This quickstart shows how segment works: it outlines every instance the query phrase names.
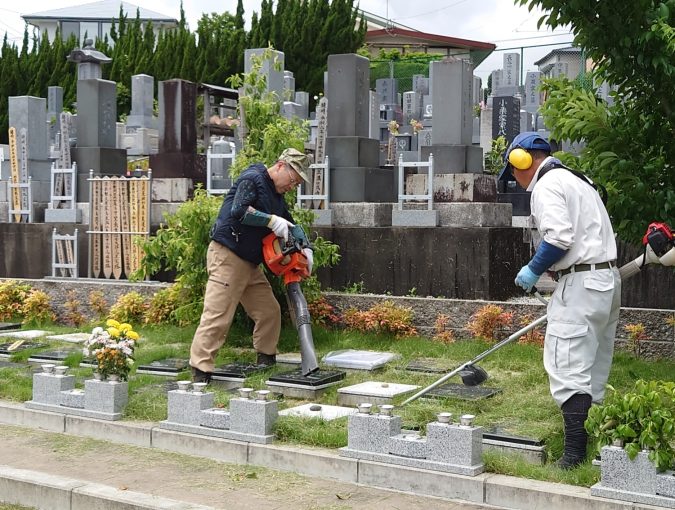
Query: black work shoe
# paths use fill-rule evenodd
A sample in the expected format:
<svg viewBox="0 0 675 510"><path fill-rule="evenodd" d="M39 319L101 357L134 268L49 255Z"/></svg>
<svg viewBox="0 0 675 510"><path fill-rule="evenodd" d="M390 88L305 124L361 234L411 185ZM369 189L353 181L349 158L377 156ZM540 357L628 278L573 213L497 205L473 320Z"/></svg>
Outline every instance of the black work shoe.
<svg viewBox="0 0 675 510"><path fill-rule="evenodd" d="M275 354L271 355L258 352L257 355L257 362L256 360L257 365L259 365L272 366L276 364L276 356Z"/></svg>
<svg viewBox="0 0 675 510"><path fill-rule="evenodd" d="M202 371L194 367L190 367L192 368L192 383L211 383L212 373Z"/></svg>

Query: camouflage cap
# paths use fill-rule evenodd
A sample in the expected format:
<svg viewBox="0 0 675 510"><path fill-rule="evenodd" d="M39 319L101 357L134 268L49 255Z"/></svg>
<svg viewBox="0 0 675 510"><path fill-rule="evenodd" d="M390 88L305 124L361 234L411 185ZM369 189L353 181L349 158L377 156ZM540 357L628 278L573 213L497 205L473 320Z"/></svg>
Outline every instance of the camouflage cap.
<svg viewBox="0 0 675 510"><path fill-rule="evenodd" d="M304 181L309 182L307 171L310 163L307 155L293 148L286 148L281 154L278 159L290 165L300 176Z"/></svg>

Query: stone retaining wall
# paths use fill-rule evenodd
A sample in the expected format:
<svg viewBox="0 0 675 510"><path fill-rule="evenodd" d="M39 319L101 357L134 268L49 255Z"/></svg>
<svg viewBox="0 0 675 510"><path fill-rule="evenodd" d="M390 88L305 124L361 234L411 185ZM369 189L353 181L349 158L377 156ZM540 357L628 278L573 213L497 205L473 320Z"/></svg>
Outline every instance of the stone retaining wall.
<svg viewBox="0 0 675 510"><path fill-rule="evenodd" d="M528 317L533 321L546 313L545 305L541 304L491 301L406 297L370 294L355 294L328 292L323 294L340 315L350 307L366 310L376 303L386 300L390 300L401 306L410 307L413 311L413 324L423 336L433 336L434 324L440 313L449 317L448 327L459 337L471 337L466 327L473 314L486 304L493 303L502 307L505 311L514 313L513 327L505 333L510 334L520 329L521 318ZM97 314L89 308L89 296L92 291L102 291L109 306L113 304L121 295L134 291L148 297L170 284L155 282L137 282L85 279L49 279L31 280L27 279L21 281L46 292L50 296L52 306L57 315L61 317L67 312L64 306L70 292L80 303L80 312L90 318ZM625 347L629 339L625 329L625 325L640 323L644 325L648 339L640 344L640 356L647 359L662 358L675 359L675 310L668 310L622 307L617 334L618 347Z"/></svg>
<svg viewBox="0 0 675 510"><path fill-rule="evenodd" d="M323 293L328 302L333 305L340 314L352 307L361 310L366 310L376 303L389 299L398 305L411 308L413 312L413 324L423 336L434 336L434 324L438 316L442 314L448 316L449 320L448 328L459 338L471 336L466 327L473 314L485 305L492 303L499 305L505 312L514 312L513 327L504 333L509 335L520 329L521 319L530 316L528 323L546 314L546 307L542 304L528 304L508 302L405 297L365 294ZM625 348L629 339L625 329L625 325L640 323L644 325L648 339L640 343L640 356L647 359L660 358L675 359L675 310L663 310L636 308L622 308L617 335L618 347Z"/></svg>

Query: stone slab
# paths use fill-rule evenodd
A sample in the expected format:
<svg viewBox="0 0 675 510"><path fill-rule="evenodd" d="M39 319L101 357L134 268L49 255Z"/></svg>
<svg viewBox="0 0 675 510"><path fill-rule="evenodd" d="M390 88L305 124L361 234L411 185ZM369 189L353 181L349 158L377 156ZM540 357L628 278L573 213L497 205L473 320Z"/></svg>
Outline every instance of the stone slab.
<svg viewBox="0 0 675 510"><path fill-rule="evenodd" d="M453 367L443 363L439 360L435 358L423 358L412 360L405 365L404 369L408 371L435 374L446 373L450 371Z"/></svg>
<svg viewBox="0 0 675 510"><path fill-rule="evenodd" d="M401 210L394 208L392 211L392 226L397 227L435 227L439 225L439 214L437 210Z"/></svg>
<svg viewBox="0 0 675 510"><path fill-rule="evenodd" d="M675 472L671 471L667 471L657 475L656 486L656 494L661 496L665 496L671 498L675 498Z"/></svg>
<svg viewBox="0 0 675 510"><path fill-rule="evenodd" d="M374 370L382 367L388 363L401 358L400 354L385 352L346 349L344 350L332 351L325 355L322 361L324 364L336 367L357 370Z"/></svg>
<svg viewBox="0 0 675 510"><path fill-rule="evenodd" d="M189 364L187 359L173 358L167 358L165 359L157 360L145 365L138 366L136 373L144 374L168 376L169 377L176 377L181 372L188 368Z"/></svg>
<svg viewBox="0 0 675 510"><path fill-rule="evenodd" d="M114 421L122 418L122 413L104 413L85 409L81 409L56 405L40 403L31 401L27 401L25 404L27 408L37 410L65 414L70 414L83 417L92 418L109 421Z"/></svg>
<svg viewBox="0 0 675 510"><path fill-rule="evenodd" d="M603 488L652 495L656 495L656 468L646 453L640 452L632 461L623 448L610 446L606 446L601 449L601 484Z"/></svg>
<svg viewBox="0 0 675 510"><path fill-rule="evenodd" d="M301 353L297 352L292 353L285 353L277 354L276 359L278 365L290 365L296 367L301 365Z"/></svg>
<svg viewBox="0 0 675 510"><path fill-rule="evenodd" d="M31 362L43 364L44 363L59 363L65 360L69 356L73 354L81 352L79 349L56 349L58 350L46 351L37 353L28 358L28 361Z"/></svg>
<svg viewBox="0 0 675 510"><path fill-rule="evenodd" d="M338 404L348 406L357 406L361 403L369 403L377 405L382 404L392 404L395 397L409 393L419 388L419 386L394 383L387 383L375 381L366 382L338 389Z"/></svg>
<svg viewBox="0 0 675 510"><path fill-rule="evenodd" d="M24 404L5 402L0 402L0 422L6 424L41 429L60 433L65 432L65 417L63 413L47 412L26 408Z"/></svg>
<svg viewBox="0 0 675 510"><path fill-rule="evenodd" d="M316 400L330 388L340 383L338 382L340 381L320 386L291 385L284 383L280 383L268 380L265 383L268 389L273 392L283 395L285 397L303 400Z"/></svg>
<svg viewBox="0 0 675 510"><path fill-rule="evenodd" d="M5 337L21 339L31 339L40 338L53 333L51 331L37 330L25 330L23 331L12 331L8 332L0 333L0 337Z"/></svg>
<svg viewBox="0 0 675 510"><path fill-rule="evenodd" d="M494 176L468 173L458 173L456 174L435 174L433 190L434 202L497 202L497 188ZM426 173L409 174L406 179L406 188L410 194L425 194L428 189L428 177Z"/></svg>
<svg viewBox="0 0 675 510"><path fill-rule="evenodd" d="M11 369L22 368L26 368L26 365L0 360L0 369L6 369L4 368Z"/></svg>
<svg viewBox="0 0 675 510"><path fill-rule="evenodd" d="M332 167L330 173L330 201L333 208L336 202L374 202L379 203L394 202L397 194L394 168L364 167Z"/></svg>
<svg viewBox="0 0 675 510"><path fill-rule="evenodd" d="M248 444L248 460L249 464L285 471L290 471L305 475L339 480L353 483L357 482L359 461L340 456L333 451L303 448L295 446L275 445L260 445L253 443Z"/></svg>
<svg viewBox="0 0 675 510"><path fill-rule="evenodd" d="M60 405L66 408L72 408L83 409L84 407L85 398L84 391L78 388L79 389L73 389L61 392Z"/></svg>
<svg viewBox="0 0 675 510"><path fill-rule="evenodd" d="M0 465L0 502L14 504L47 510L62 510L71 508L71 496L72 490L83 485L83 482L51 474L26 470Z"/></svg>
<svg viewBox="0 0 675 510"><path fill-rule="evenodd" d="M159 427L152 427L152 446L163 450L172 451L189 455L203 457L241 465L247 464L248 451L247 443L239 441L233 441L203 434L189 433L185 431L170 430L164 427L160 423Z"/></svg>
<svg viewBox="0 0 675 510"><path fill-rule="evenodd" d="M0 323L0 331L16 330L21 328L22 324L21 323L1 322Z"/></svg>
<svg viewBox="0 0 675 510"><path fill-rule="evenodd" d="M430 449L428 443L423 436L416 432L404 430L399 434L389 437L388 446L388 453L397 456L418 459L424 459L428 458Z"/></svg>
<svg viewBox="0 0 675 510"><path fill-rule="evenodd" d="M199 425L203 427L218 429L230 429L230 414L226 409L216 408L201 410Z"/></svg>
<svg viewBox="0 0 675 510"><path fill-rule="evenodd" d="M82 223L82 214L80 210L76 208L70 209L52 209L48 208L43 212L45 213L44 220L45 223Z"/></svg>
<svg viewBox="0 0 675 510"><path fill-rule="evenodd" d="M318 404L313 404L309 403L291 408L285 409L279 412L279 416L297 416L311 418L318 418L326 421L330 421L336 419L351 415L359 411L354 407L347 407Z"/></svg>
<svg viewBox="0 0 675 510"><path fill-rule="evenodd" d="M391 464L401 466L425 470L431 470L446 473L458 474L468 476L476 476L484 471L484 465L465 466L455 465L432 461L424 459L403 457L391 454L387 454L372 452L367 452L359 450L355 450L345 447L340 449L340 453L347 457L361 460Z"/></svg>
<svg viewBox="0 0 675 510"><path fill-rule="evenodd" d="M128 510L214 510L213 507L179 501L151 494L147 494L99 484L88 483L72 490L72 501L69 510L113 509Z"/></svg>
<svg viewBox="0 0 675 510"><path fill-rule="evenodd" d="M97 419L80 416L70 415L65 415L65 432L69 434L81 437L88 437L98 439L104 438L107 441L123 444L130 444L138 446L148 447L152 446L151 439L152 429L157 426L155 423L141 423L119 422L104 421Z"/></svg>
<svg viewBox="0 0 675 510"><path fill-rule="evenodd" d="M375 139L353 136L329 136L326 140L326 152L330 159L330 163L332 167L379 167L379 141Z"/></svg>
<svg viewBox="0 0 675 510"><path fill-rule="evenodd" d="M235 433L248 434L258 437L266 437L273 436L273 428L278 416L278 402L275 400L269 401L244 398L233 398L229 400L230 422L230 431Z"/></svg>
<svg viewBox="0 0 675 510"><path fill-rule="evenodd" d="M333 209L313 209L312 211L315 216L312 222L312 226L332 226L334 222L333 217Z"/></svg>
<svg viewBox="0 0 675 510"><path fill-rule="evenodd" d="M50 335L44 337L48 340L59 341L73 343L81 343L87 340L91 335L88 333L68 333L70 334Z"/></svg>
<svg viewBox="0 0 675 510"><path fill-rule="evenodd" d="M480 386L464 386L463 384L453 383L447 383L431 390L422 397L427 398L454 398L473 401L488 398L501 393L501 389L497 388Z"/></svg>
<svg viewBox="0 0 675 510"><path fill-rule="evenodd" d="M336 226L378 227L383 226L390 226L392 222L392 211L394 204L389 203L355 202L353 203L331 203L331 208L333 212L333 224Z"/></svg>
<svg viewBox="0 0 675 510"><path fill-rule="evenodd" d="M166 421L160 422L160 428L173 431L225 439L262 444L268 444L274 441L275 437L273 434L269 435L260 435L250 434L228 430L205 427L197 425L189 425Z"/></svg>
<svg viewBox="0 0 675 510"><path fill-rule="evenodd" d="M494 203L475 203L437 203L433 206L439 211L439 226L462 227L511 227L511 209L510 204Z"/></svg>
<svg viewBox="0 0 675 510"><path fill-rule="evenodd" d="M635 503L650 505L663 508L675 508L675 499L673 498L655 495L652 495L624 490L603 487L601 484L597 484L591 487L591 495L597 497L613 499Z"/></svg>

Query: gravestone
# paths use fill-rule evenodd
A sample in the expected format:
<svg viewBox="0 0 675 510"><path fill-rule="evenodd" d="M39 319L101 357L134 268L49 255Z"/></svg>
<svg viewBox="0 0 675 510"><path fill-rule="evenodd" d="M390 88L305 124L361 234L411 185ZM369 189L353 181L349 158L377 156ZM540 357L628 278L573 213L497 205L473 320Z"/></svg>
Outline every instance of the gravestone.
<svg viewBox="0 0 675 510"><path fill-rule="evenodd" d="M502 80L500 86L496 91L495 95L514 95L519 92L520 80L520 53L505 53L503 56Z"/></svg>
<svg viewBox="0 0 675 510"><path fill-rule="evenodd" d="M416 385L400 384L387 382L373 381L368 381L362 383L338 389L338 405L347 406L356 406L364 402L376 405L387 404L392 404L395 397L401 396L420 388Z"/></svg>
<svg viewBox="0 0 675 510"><path fill-rule="evenodd" d="M123 175L126 170L126 151L117 148L116 124L117 118L116 85L114 81L102 80L101 65L109 63L113 60L95 49L91 39L86 39L83 48L76 48L67 56L67 61L76 63L78 76L77 87L77 101L78 113L76 121L77 137L77 146L71 150L71 160L77 164L78 173L77 194L77 202L89 202L89 186L87 181L91 170L95 176L104 175Z"/></svg>
<svg viewBox="0 0 675 510"><path fill-rule="evenodd" d="M195 83L180 79L174 79L159 82L159 153L150 155L150 167L153 171L153 177L160 178L189 178L196 182L206 183L205 157L196 155L197 145L196 120L196 103L197 87Z"/></svg>
<svg viewBox="0 0 675 510"><path fill-rule="evenodd" d="M396 79L389 78L376 79L376 92L381 105L393 105L397 104L397 96L398 92Z"/></svg>
<svg viewBox="0 0 675 510"><path fill-rule="evenodd" d="M309 108L310 100L309 93L304 91L295 91L295 103L299 104L298 113L298 117L304 120L309 119Z"/></svg>
<svg viewBox="0 0 675 510"><path fill-rule="evenodd" d="M278 373L270 377L265 383L270 390L282 394L287 397L314 400L329 388L336 385L347 376L344 371L320 369L308 375L303 375L301 369Z"/></svg>
<svg viewBox="0 0 675 510"><path fill-rule="evenodd" d="M525 110L532 114L536 113L541 103L541 97L542 93L539 89L541 84L541 80L542 72L527 72L525 82L525 94L524 98L525 102Z"/></svg>
<svg viewBox="0 0 675 510"><path fill-rule="evenodd" d="M31 96L10 96L8 100L8 114L9 126L16 128L18 149L19 166L22 166L22 151L20 145L19 133L25 130L27 143L26 148L27 160L25 164L28 169L28 173L35 182L32 186L33 202L49 202L49 184L51 177L50 170L51 166L48 160L49 154L47 115L47 103L45 99Z"/></svg>
<svg viewBox="0 0 675 510"><path fill-rule="evenodd" d="M497 91L502 87L503 79L503 69L498 69L491 72L491 84L492 96L497 95Z"/></svg>
<svg viewBox="0 0 675 510"><path fill-rule="evenodd" d="M433 112L432 146L421 145L420 160L427 161L432 153L434 157L434 170L435 174L458 173L482 173L482 148L472 146L473 118L473 110L471 99L473 80L473 66L469 61L448 58L443 60L430 63L430 76Z"/></svg>
<svg viewBox="0 0 675 510"><path fill-rule="evenodd" d="M154 92L154 77L143 74L139 74L131 76L131 111L127 119L127 128L142 128L157 129L157 121L153 114Z"/></svg>
<svg viewBox="0 0 675 510"><path fill-rule="evenodd" d="M48 142L51 153L51 149L53 146L55 151L58 150L57 142L56 138L59 131L59 117L63 109L63 88L58 86L48 86L47 107Z"/></svg>
<svg viewBox="0 0 675 510"><path fill-rule="evenodd" d="M422 96L416 92L413 91L403 92L403 123L408 126L411 120L421 120L422 116Z"/></svg>
<svg viewBox="0 0 675 510"><path fill-rule="evenodd" d="M271 57L263 59L260 71L261 76L265 78L266 87L266 91L274 93L279 101L283 101L284 81L284 64L285 56L283 52L264 48L245 49L244 62L244 73L250 73L253 68L251 58L253 55L262 59L266 53Z"/></svg>
<svg viewBox="0 0 675 510"><path fill-rule="evenodd" d="M395 177L392 169L380 169L379 164L379 140L370 137L370 100L369 87L370 75L368 59L355 54L341 54L328 56L328 118L326 151L331 163L330 202L393 202L395 194Z"/></svg>
<svg viewBox="0 0 675 510"><path fill-rule="evenodd" d="M493 98L492 135L493 139L502 136L506 138L507 145L510 144L520 131L520 99L510 96L501 96Z"/></svg>

